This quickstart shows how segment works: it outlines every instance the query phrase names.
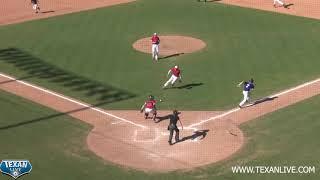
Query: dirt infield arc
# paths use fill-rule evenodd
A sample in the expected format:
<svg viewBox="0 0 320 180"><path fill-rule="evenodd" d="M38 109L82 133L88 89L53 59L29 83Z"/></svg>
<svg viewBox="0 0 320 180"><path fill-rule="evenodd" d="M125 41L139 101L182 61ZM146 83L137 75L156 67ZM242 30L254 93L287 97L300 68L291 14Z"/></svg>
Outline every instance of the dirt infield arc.
<svg viewBox="0 0 320 180"><path fill-rule="evenodd" d="M125 3L133 2L134 0L69 0L41 0L40 4L42 13L36 14L32 11L29 1L13 0L0 0L1 7L0 12L0 25L18 23L30 20L47 18L48 17L60 15L87 10L104 7ZM316 0L308 0L304 1L298 0L287 0L286 2L290 4L289 9L279 8L274 8L272 0L254 0L256 1L248 0L224 0L216 2L222 3L244 7L252 8L281 13L298 16L320 19L320 1Z"/></svg>
<svg viewBox="0 0 320 180"><path fill-rule="evenodd" d="M202 40L191 37L184 36L178 35L161 35L159 37L161 41L159 46L160 56L171 56L195 52L200 50L204 48L206 45ZM146 37L148 38L144 38L140 39L133 43L132 47L138 51L145 53L150 53L151 55L151 42L150 37Z"/></svg>
<svg viewBox="0 0 320 180"><path fill-rule="evenodd" d="M277 8L273 7L273 0L221 0L223 1L218 1L216 2L233 5L250 8L258 9L262 10L275 12L285 14L297 16L301 16L316 19L320 19L320 1L318 0L287 0L283 1L287 4L288 4L288 8L278 7Z"/></svg>
<svg viewBox="0 0 320 180"><path fill-rule="evenodd" d="M41 13L35 14L31 6L30 0L0 0L0 25L4 25L9 24L18 23L30 20L41 19L59 15L82 11L115 5L132 2L136 0L40 0Z"/></svg>
<svg viewBox="0 0 320 180"><path fill-rule="evenodd" d="M207 112L201 111L193 112L191 111L181 112L181 119L183 119L184 127L182 131L182 141L172 146L167 144L168 132L166 129L167 123L167 115L171 112L165 111L159 111L159 123L155 123L149 119L146 121L138 111L110 111L101 109L68 97L14 78L4 74L0 74L0 89L25 98L58 111L69 115L92 125L93 127L87 138L87 144L90 149L99 156L108 161L124 166L147 171L168 171L180 169L188 169L197 167L220 161L229 157L240 149L244 143L245 138L238 126L242 123L316 95L320 94L320 79L315 80L270 96L266 98L256 101L256 104L243 109L236 108L225 112Z"/></svg>

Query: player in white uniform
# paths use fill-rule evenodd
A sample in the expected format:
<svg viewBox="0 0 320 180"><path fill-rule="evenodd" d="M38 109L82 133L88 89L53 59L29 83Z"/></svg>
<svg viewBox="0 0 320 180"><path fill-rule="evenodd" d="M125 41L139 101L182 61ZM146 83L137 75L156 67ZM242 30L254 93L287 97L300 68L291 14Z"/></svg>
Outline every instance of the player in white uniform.
<svg viewBox="0 0 320 180"><path fill-rule="evenodd" d="M39 0L31 0L31 2L33 10L35 10L35 13L38 13L40 10L39 4Z"/></svg>
<svg viewBox="0 0 320 180"><path fill-rule="evenodd" d="M277 5L276 6L277 3L284 7L284 8L288 8L289 7L285 4L287 3L285 3L281 0L273 0L273 4L276 9Z"/></svg>

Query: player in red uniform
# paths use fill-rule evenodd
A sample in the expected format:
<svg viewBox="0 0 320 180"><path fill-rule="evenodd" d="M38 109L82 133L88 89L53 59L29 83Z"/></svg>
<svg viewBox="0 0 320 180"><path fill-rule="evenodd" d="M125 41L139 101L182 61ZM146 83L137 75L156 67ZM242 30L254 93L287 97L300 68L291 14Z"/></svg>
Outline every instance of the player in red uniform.
<svg viewBox="0 0 320 180"><path fill-rule="evenodd" d="M160 38L157 36L157 33L154 33L151 39L152 45L152 59L156 61L158 61L159 51Z"/></svg>
<svg viewBox="0 0 320 180"><path fill-rule="evenodd" d="M179 78L180 83L182 78L181 75L181 71L177 65L175 66L169 70L167 75L168 77L171 73L171 76L167 82L163 85L163 89L167 87L169 84L170 82L173 87L175 83Z"/></svg>
<svg viewBox="0 0 320 180"><path fill-rule="evenodd" d="M149 115L150 112L153 116L152 118L155 122L157 113L156 106L156 101L152 95L150 95L149 94L148 99L142 106L140 111L141 113L144 112L144 116L146 120L147 119Z"/></svg>

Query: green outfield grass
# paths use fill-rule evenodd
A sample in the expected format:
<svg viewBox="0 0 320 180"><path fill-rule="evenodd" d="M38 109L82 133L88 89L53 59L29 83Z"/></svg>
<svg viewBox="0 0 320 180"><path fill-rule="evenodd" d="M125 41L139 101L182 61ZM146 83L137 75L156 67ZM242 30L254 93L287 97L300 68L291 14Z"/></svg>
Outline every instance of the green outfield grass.
<svg viewBox="0 0 320 180"><path fill-rule="evenodd" d="M79 99L113 109L138 109L148 94L152 94L163 99L164 103L158 106L163 109L171 108L200 110L226 109L235 106L242 98L241 90L235 87L238 81L252 77L256 79L257 86L253 97L258 98L318 77L319 73L320 21L230 6L216 3L199 3L194 0L139 0L133 3L105 8L19 24L0 27L1 40L0 45L0 67L1 71ZM199 52L187 55L165 59L158 63L152 62L150 56L136 51L131 47L132 43L142 37L150 36L154 31L160 34L180 34L199 38L207 42L207 47ZM166 74L169 68L178 63L183 71L183 85L195 83L204 83L191 89L172 89L164 91L160 88L166 80ZM9 55L5 54L9 49L20 52L22 56ZM57 77L58 72L64 74Z"/></svg>
<svg viewBox="0 0 320 180"><path fill-rule="evenodd" d="M278 180L319 179L320 157L320 143L318 139L319 135L320 122L318 121L320 114L318 110L320 103L320 95L314 98L253 121L246 124L241 127L248 138L245 147L239 152L228 160L211 165L186 172L156 173L148 173L122 168L101 160L86 148L86 137L92 127L79 121L53 111L15 96L0 91L0 110L1 114L0 123L0 134L1 140L0 157L3 159L26 159L30 160L33 166L33 170L29 175L25 175L22 179L29 180L54 180L58 179L79 180L99 180L103 179L114 180L139 180L143 179L148 180L168 180L215 179L244 180L269 179ZM309 166L315 166L316 170L316 174L305 174L301 175L295 174L288 175L246 174L233 174L230 167L238 165L247 166L261 165L266 166L279 166L283 165L294 166L304 165ZM12 179L1 174L1 179Z"/></svg>

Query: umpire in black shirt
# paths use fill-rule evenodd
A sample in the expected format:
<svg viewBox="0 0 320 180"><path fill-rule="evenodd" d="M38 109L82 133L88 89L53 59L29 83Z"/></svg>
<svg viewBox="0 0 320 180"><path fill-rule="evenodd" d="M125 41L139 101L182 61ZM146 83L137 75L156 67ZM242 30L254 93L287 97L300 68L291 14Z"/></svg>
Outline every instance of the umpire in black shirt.
<svg viewBox="0 0 320 180"><path fill-rule="evenodd" d="M179 142L179 130L177 126L177 122L179 121L181 125L182 129L183 128L182 124L178 115L180 113L176 110L174 110L172 115L169 115L170 122L168 126L168 130L170 131L169 139L168 141L170 145L173 145L172 141L174 130L176 134L175 135L175 143Z"/></svg>

